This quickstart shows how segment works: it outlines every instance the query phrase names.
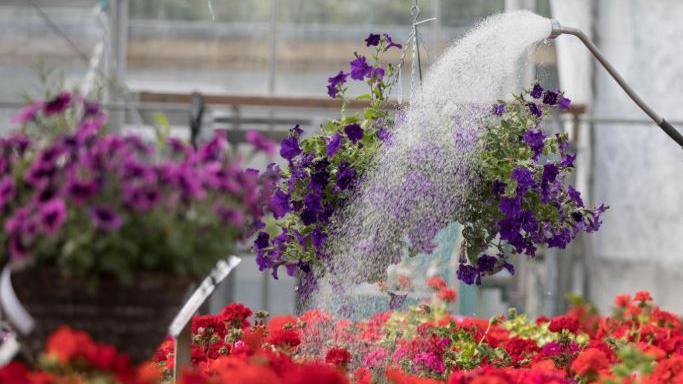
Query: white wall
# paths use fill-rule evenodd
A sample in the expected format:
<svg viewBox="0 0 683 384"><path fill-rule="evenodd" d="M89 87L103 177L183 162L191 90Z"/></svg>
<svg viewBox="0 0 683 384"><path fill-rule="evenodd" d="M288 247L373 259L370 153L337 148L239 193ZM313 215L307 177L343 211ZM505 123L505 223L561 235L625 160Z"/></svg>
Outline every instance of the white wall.
<svg viewBox="0 0 683 384"><path fill-rule="evenodd" d="M683 169L683 151L651 122L641 124L601 123L595 125L593 180L594 201L607 203L612 207L604 216L604 226L599 233L589 236L588 248L591 258L589 273L591 299L603 310L611 307L614 296L620 293L632 293L640 289L650 289L659 305L683 314ZM598 46L628 81L654 109L670 121L678 121L678 129L683 129L683 55L683 2L679 0L598 0L595 17ZM593 108L593 117L613 119L647 119L636 107L602 68L596 68Z"/></svg>

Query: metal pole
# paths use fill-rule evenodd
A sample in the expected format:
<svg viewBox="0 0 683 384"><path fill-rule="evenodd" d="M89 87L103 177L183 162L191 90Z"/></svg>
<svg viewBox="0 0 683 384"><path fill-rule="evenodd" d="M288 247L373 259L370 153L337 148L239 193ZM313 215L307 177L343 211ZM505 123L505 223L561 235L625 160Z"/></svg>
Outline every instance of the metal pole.
<svg viewBox="0 0 683 384"><path fill-rule="evenodd" d="M268 71L268 94L274 94L276 85L277 59L277 53L278 13L279 15L278 6L278 0L271 0L271 8L270 23L269 27L270 31L270 37L269 41L270 47Z"/></svg>
<svg viewBox="0 0 683 384"><path fill-rule="evenodd" d="M278 17L279 15L278 0L271 0L270 31L270 47L268 81L268 95L274 95L276 88L277 64L278 32ZM261 277L261 304L263 310L270 310L270 276L265 272ZM274 110L270 108L268 114L271 119L274 118ZM268 130L272 132L274 128L272 124L268 126Z"/></svg>
<svg viewBox="0 0 683 384"><path fill-rule="evenodd" d="M108 0L110 27L110 45L107 56L105 71L107 78L106 100L110 103L116 103L121 101L124 95L126 74L127 64L128 20L128 0ZM125 110L110 114L111 127L115 130L121 130L125 123Z"/></svg>

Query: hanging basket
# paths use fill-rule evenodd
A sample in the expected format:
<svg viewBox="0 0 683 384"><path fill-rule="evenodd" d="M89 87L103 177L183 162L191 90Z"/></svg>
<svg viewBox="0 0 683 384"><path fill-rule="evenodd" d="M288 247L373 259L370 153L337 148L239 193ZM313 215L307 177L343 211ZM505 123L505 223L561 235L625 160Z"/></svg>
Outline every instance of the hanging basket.
<svg viewBox="0 0 683 384"><path fill-rule="evenodd" d="M29 348L35 357L42 351L49 335L62 325L67 325L75 329L86 331L98 342L112 344L121 351L129 354L133 362L138 363L151 358L156 348L166 335L170 323L182 304L191 283L190 279L171 274L152 272L141 272L133 285L120 285L114 278L101 278L95 291L89 290L85 282L79 279L64 277L56 267L26 269L12 273L12 284L18 298L37 324L27 342Z"/></svg>

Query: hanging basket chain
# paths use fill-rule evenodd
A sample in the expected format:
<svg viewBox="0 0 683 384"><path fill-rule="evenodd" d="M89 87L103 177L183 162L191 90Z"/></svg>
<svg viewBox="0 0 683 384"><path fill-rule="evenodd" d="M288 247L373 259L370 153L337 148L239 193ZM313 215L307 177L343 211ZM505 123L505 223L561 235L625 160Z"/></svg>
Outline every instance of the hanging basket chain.
<svg viewBox="0 0 683 384"><path fill-rule="evenodd" d="M419 44L419 37L418 26L424 23L436 20L436 18L432 18L424 20L418 21L420 13L420 9L418 5L418 1L414 0L413 4L410 9L410 13L412 17L412 27L401 54L394 74L389 82L390 85L398 84L399 87L402 87L401 78L402 70L408 50L412 49L412 57L410 82L411 86L410 97L413 98L416 96L416 89L422 85L423 76L422 75L422 69L421 56ZM398 99L402 99L402 89Z"/></svg>

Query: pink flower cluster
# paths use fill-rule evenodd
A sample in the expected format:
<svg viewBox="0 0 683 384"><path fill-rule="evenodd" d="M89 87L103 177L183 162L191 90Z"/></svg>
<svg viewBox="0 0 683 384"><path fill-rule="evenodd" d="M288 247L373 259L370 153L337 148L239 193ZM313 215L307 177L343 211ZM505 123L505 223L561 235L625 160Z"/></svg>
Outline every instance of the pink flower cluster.
<svg viewBox="0 0 683 384"><path fill-rule="evenodd" d="M107 117L98 105L65 92L47 101L38 101L24 108L14 119L25 131L34 133L32 137L23 133L0 139L0 203L4 245L13 261L31 256L46 259L63 256L70 260L61 264L74 269L66 272L84 273L99 264L92 257L124 254L129 265L111 265L107 271L125 275L141 267L149 269L167 269L177 272L201 274L217 260L226 256L237 240L243 240L261 225L261 197L272 188L272 179L278 170L270 169L264 173L242 167L240 157L232 153L225 137L219 134L196 149L175 138L169 138L161 145L150 144L137 135L109 133L105 125ZM251 133L249 139L265 151L273 150L258 133ZM41 137L36 131L46 133ZM74 256L73 250L82 254Z"/></svg>

